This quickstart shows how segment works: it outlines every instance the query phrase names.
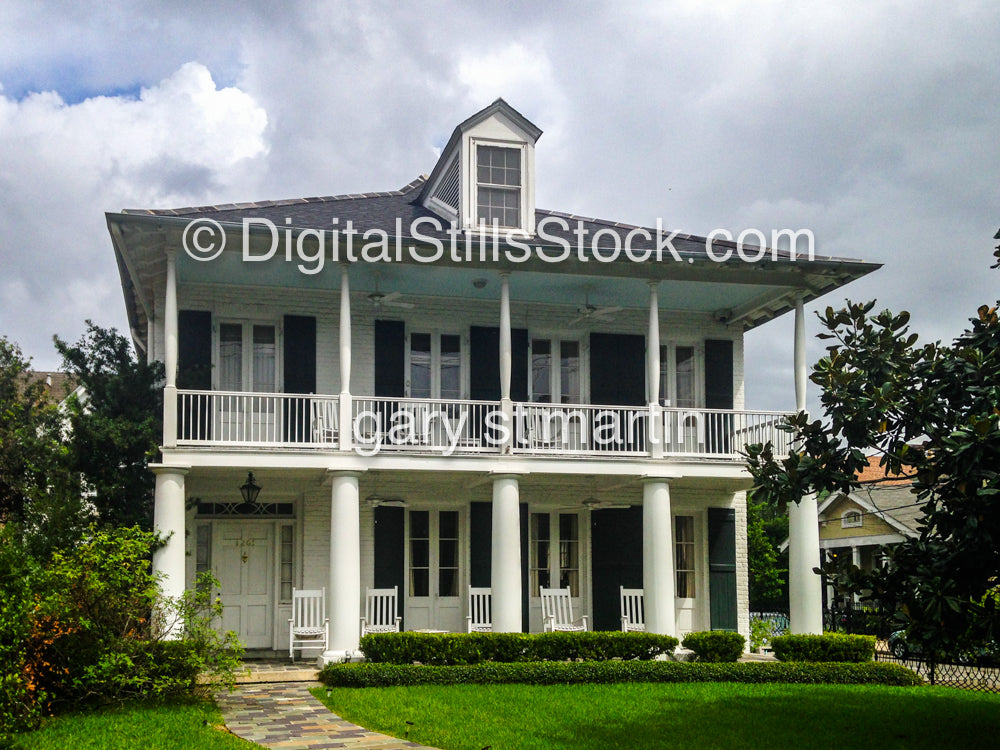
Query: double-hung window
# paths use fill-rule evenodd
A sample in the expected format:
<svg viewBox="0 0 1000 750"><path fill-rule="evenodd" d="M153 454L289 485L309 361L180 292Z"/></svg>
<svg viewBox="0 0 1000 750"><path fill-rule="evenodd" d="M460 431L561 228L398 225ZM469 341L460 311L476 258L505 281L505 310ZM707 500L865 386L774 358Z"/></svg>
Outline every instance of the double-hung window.
<svg viewBox="0 0 1000 750"><path fill-rule="evenodd" d="M695 350L692 346L679 346L669 347L661 344L660 351L660 394L661 404L669 403L673 408L697 408Z"/></svg>
<svg viewBox="0 0 1000 750"><path fill-rule="evenodd" d="M523 186L522 179L522 148L477 144L476 149L476 222L478 226L521 227L521 202Z"/></svg>

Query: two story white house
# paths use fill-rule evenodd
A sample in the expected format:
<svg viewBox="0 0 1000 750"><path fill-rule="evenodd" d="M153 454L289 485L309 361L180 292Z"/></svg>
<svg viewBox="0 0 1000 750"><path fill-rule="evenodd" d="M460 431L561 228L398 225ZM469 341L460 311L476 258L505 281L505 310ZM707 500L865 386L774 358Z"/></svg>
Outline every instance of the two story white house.
<svg viewBox="0 0 1000 750"><path fill-rule="evenodd" d="M358 650L360 613L367 588L398 587L403 629L463 630L468 587L492 587L494 631L540 631L539 589L548 586L570 587L574 608L600 630L619 627L619 586L644 588L647 629L676 635L709 628L749 631L744 493L751 483L739 451L747 442L786 440L774 427L784 414L746 411L743 385L744 331L796 309L802 337L802 304L876 269L874 264L769 251L760 262L747 262L728 243L535 208L534 152L542 131L500 99L457 126L430 174L386 192L165 210L128 210L107 215L135 344L166 367L162 459L156 466L156 528L172 536L153 562L169 594L179 594L202 571L213 570L220 581L226 623L250 649L279 649L286 643L292 588L326 588L331 630L327 661ZM244 502L240 487L261 487L255 502ZM797 369L804 407L804 358Z"/></svg>

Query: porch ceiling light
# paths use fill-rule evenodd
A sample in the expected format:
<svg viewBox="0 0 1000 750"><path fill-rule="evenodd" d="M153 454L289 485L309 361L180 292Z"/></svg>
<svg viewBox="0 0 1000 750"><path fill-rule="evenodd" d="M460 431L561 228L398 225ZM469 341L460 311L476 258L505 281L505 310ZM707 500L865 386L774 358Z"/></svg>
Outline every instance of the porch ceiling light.
<svg viewBox="0 0 1000 750"><path fill-rule="evenodd" d="M246 482L240 488L241 494L245 503L255 503L262 488L255 481L253 473L249 471Z"/></svg>

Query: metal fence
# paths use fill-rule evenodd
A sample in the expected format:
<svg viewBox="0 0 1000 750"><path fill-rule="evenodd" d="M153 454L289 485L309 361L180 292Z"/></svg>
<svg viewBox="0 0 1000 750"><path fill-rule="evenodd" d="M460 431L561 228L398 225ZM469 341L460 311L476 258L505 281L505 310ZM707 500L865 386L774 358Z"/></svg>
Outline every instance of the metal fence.
<svg viewBox="0 0 1000 750"><path fill-rule="evenodd" d="M892 611L877 603L853 604L847 603L823 608L823 627L824 631L852 634L874 635L878 638L885 639L900 626L892 623Z"/></svg>
<svg viewBox="0 0 1000 750"><path fill-rule="evenodd" d="M949 663L932 664L918 658L897 658L887 651L875 651L875 661L901 664L917 673L930 684L988 693L1000 693L1000 663L995 659L973 661L967 664Z"/></svg>

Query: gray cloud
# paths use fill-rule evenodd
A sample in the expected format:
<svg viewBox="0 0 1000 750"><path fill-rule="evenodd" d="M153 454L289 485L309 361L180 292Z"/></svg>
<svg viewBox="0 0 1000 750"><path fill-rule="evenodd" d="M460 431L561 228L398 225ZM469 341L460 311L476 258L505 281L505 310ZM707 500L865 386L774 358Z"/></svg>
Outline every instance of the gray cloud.
<svg viewBox="0 0 1000 750"><path fill-rule="evenodd" d="M128 205L183 205L397 188L430 168L454 124L501 95L545 130L537 155L539 206L642 223L656 221L697 234L719 227L809 227L824 253L884 262L884 269L819 302L823 305L876 297L886 306L913 311L914 328L926 339L951 339L979 304L996 298L997 276L987 270L997 225L1000 103L994 72L1000 68L1000 9L988 1L946 5L855 2L824 6L794 3L577 3L561 8L529 3L475 7L460 3L176 3L168 10L141 1L85 10L15 2L0 25L0 160L2 277L0 299L3 332L22 343L41 368L56 366L48 335L75 336L86 316L123 327L124 313L102 212ZM791 321L779 320L747 334L747 396L751 408L791 407ZM212 74L214 88L187 108L188 121L172 120L171 107L136 99L139 87L158 90L192 60ZM130 92L105 104L105 118L86 118L74 107L36 107L35 119L26 124L24 93L55 89L69 101L98 92ZM30 126L43 131L53 122L76 128L56 150L30 147ZM213 119L228 85L246 112L260 110L266 125L238 116L221 124ZM232 151L233 140L260 147ZM810 359L823 352L813 341Z"/></svg>

